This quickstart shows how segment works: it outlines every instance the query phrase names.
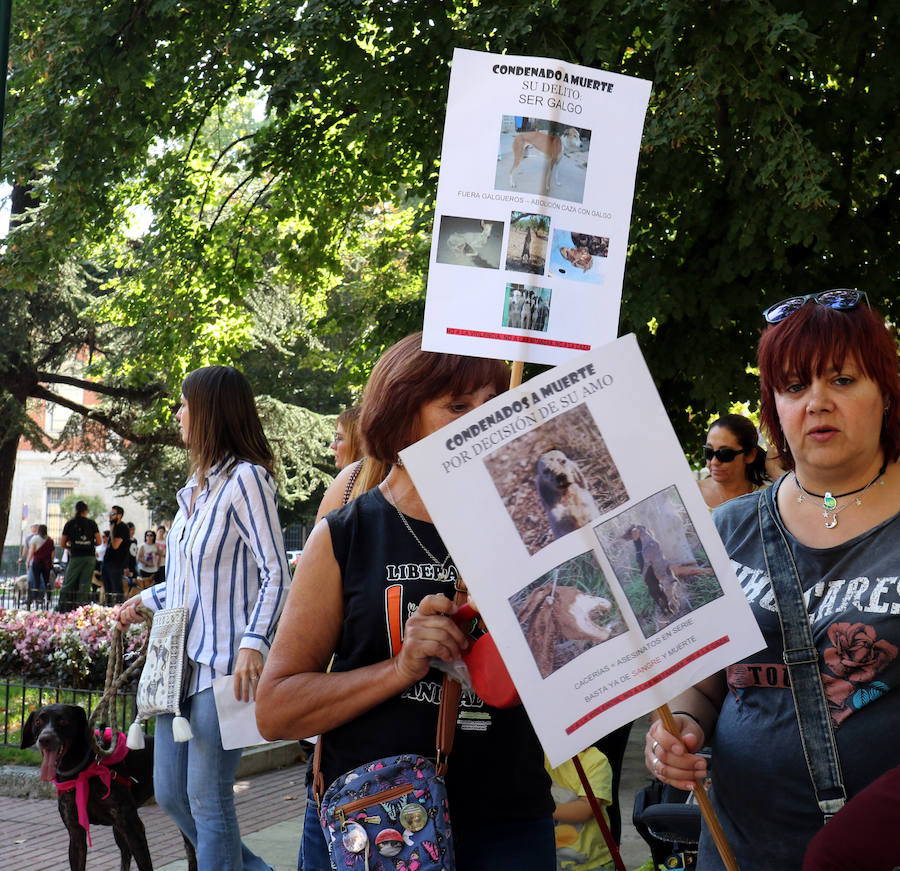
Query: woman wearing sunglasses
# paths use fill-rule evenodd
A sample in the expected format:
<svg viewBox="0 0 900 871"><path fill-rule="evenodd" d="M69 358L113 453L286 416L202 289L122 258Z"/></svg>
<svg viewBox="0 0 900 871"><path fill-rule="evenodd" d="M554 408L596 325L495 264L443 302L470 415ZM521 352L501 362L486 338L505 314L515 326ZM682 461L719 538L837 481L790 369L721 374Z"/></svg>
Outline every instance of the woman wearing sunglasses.
<svg viewBox="0 0 900 871"><path fill-rule="evenodd" d="M802 866L806 846L840 802L840 789L820 788L818 803L810 773L831 770L830 747L836 747L838 777L849 798L900 762L900 746L893 728L900 718L900 530L900 384L896 344L883 319L867 306L863 293L840 290L785 301L766 310L768 324L759 344L762 422L787 471L772 487L728 502L714 512L714 519L766 642L766 648L697 685L670 702L682 737L673 736L656 720L646 739L645 762L658 778L684 790L707 776L706 761L695 752L708 743L712 748L712 801L741 871L795 871ZM796 602L795 617L785 617L786 632L808 626L814 650L808 656L787 657L793 670L788 674L779 612L786 614L792 585ZM845 839L851 857L839 867L862 869L866 842L896 834L880 832ZM723 867L705 825L696 871L717 871ZM780 543L763 551L760 517L772 517L764 539ZM805 756L794 693L798 693L810 763ZM779 610L775 607L771 578L779 583ZM807 675L799 674L793 662L810 662Z"/></svg>
<svg viewBox="0 0 900 871"><path fill-rule="evenodd" d="M698 482L705 501L710 510L733 498L756 491L769 480L766 473L766 451L759 445L756 427L751 420L739 414L728 414L716 419L709 429L703 450L710 476Z"/></svg>

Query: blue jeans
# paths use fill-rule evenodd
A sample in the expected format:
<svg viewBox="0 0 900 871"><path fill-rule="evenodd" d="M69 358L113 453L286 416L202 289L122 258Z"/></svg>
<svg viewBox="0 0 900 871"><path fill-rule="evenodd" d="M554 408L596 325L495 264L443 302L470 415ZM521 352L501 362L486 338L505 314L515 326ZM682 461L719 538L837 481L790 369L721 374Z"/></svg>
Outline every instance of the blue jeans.
<svg viewBox="0 0 900 871"><path fill-rule="evenodd" d="M190 721L193 737L186 743L174 743L172 732L173 715L157 716L155 744L154 781L156 800L196 847L199 871L272 871L271 867L242 843L234 804L233 788L237 769L242 754L242 750L223 750L213 692L209 688L188 698L182 705L182 715Z"/></svg>
<svg viewBox="0 0 900 871"><path fill-rule="evenodd" d="M298 871L330 871L331 867L328 849L318 816L318 810L311 782L307 788L307 802L299 853L298 858Z"/></svg>

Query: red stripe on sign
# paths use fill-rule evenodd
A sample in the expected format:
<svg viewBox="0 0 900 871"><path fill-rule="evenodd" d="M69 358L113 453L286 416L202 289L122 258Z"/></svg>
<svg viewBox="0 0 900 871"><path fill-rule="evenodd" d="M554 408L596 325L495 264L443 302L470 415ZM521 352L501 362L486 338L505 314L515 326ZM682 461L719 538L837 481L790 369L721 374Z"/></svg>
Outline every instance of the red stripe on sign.
<svg viewBox="0 0 900 871"><path fill-rule="evenodd" d="M659 683L692 662L731 641L728 636L724 636L713 641L670 666L662 672L643 683L633 687L589 712L574 723L566 728L566 734L571 734L586 724L595 717L625 700L629 699Z"/></svg>
<svg viewBox="0 0 900 871"><path fill-rule="evenodd" d="M448 327L446 330L447 334L507 341L585 351L590 350L592 346L586 344L553 340L538 337L524 336Z"/></svg>

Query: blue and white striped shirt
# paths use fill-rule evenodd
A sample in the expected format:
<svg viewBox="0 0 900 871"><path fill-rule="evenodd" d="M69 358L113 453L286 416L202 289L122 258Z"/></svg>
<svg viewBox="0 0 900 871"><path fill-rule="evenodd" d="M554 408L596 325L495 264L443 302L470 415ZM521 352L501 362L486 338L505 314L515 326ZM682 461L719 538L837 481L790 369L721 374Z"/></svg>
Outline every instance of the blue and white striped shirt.
<svg viewBox="0 0 900 871"><path fill-rule="evenodd" d="M142 601L152 612L167 607L180 607L184 602L186 561L185 552L195 524L201 523L190 551L191 575L188 587L189 624L186 651L192 666L188 696L211 686L212 678L233 673L239 648L251 648L267 654L290 586L290 573L277 511L274 479L263 467L245 462L237 463L217 493L213 494L230 459L211 469L189 515L191 494L198 484L193 476L177 494L179 509L167 538L166 581L142 592ZM211 494L215 497L210 510L204 514L204 507Z"/></svg>

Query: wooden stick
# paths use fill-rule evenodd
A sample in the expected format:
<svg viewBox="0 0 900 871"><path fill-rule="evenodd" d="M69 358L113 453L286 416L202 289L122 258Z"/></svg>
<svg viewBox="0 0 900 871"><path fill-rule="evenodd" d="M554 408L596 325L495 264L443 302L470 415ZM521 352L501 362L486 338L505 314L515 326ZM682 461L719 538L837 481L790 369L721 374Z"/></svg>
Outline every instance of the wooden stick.
<svg viewBox="0 0 900 871"><path fill-rule="evenodd" d="M740 871L711 803L709 797L703 784L698 782L694 786L693 792L712 836L724 865L728 871ZM668 704L659 707L656 711L665 729L674 736L681 739L681 733L675 721Z"/></svg>
<svg viewBox="0 0 900 871"><path fill-rule="evenodd" d="M514 361L511 368L509 389L519 386L522 382L524 363L523 361Z"/></svg>
<svg viewBox="0 0 900 871"><path fill-rule="evenodd" d="M577 754L571 758L585 791L590 806L612 857L615 868L619 871L627 871L621 856L618 845L615 840L604 816L600 805L595 795Z"/></svg>

